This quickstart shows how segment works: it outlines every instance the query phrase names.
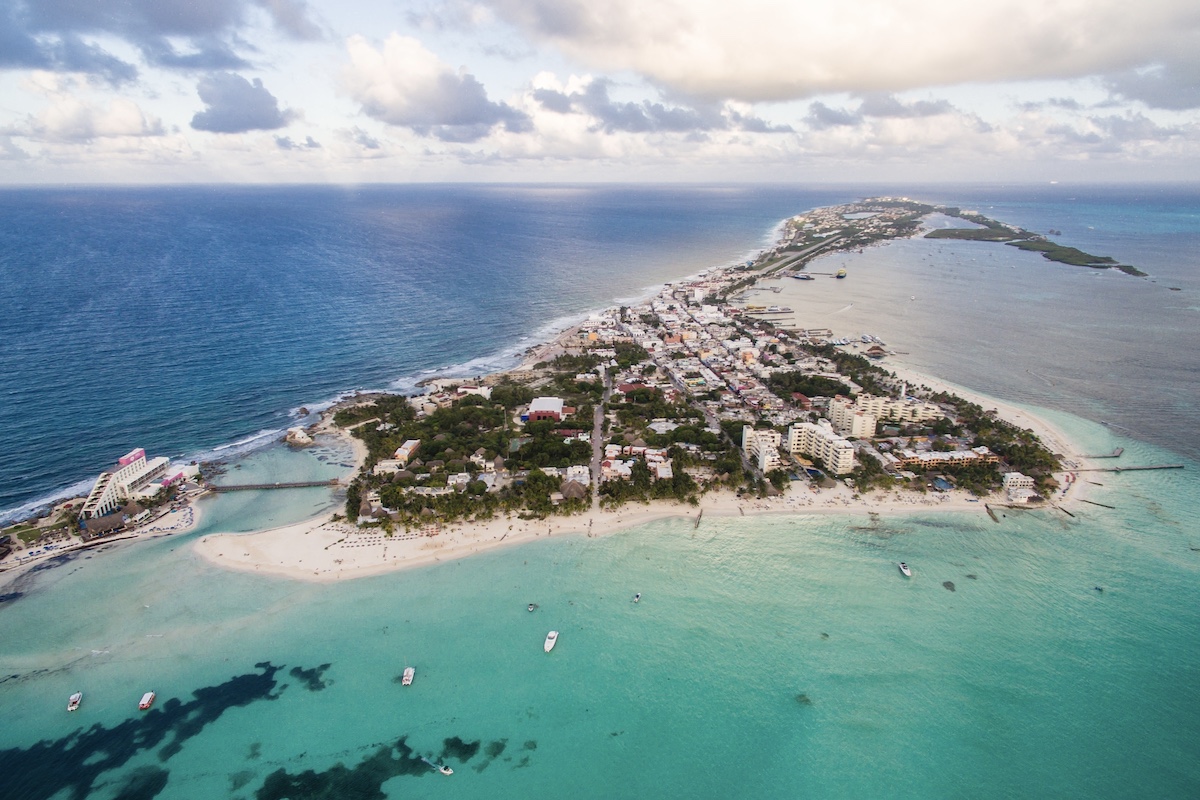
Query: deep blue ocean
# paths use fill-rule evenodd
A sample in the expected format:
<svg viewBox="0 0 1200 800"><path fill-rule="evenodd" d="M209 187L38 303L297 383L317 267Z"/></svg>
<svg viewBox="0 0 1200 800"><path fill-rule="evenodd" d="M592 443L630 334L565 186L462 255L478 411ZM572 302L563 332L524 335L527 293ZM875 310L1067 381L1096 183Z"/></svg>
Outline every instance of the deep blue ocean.
<svg viewBox="0 0 1200 800"><path fill-rule="evenodd" d="M408 186L401 187L29 189L0 191L0 521L6 513L85 480L137 445L154 454L210 457L214 448L275 438L303 406L311 410L352 388L410 388L426 371L464 364L477 372L512 363L515 355L574 318L713 264L728 262L768 243L775 223L796 210L854 198L855 192L804 189Z"/></svg>
<svg viewBox="0 0 1200 800"><path fill-rule="evenodd" d="M1090 475L1093 506L1020 515L808 516L665 521L600 539L568 536L374 578L319 585L223 571L194 556L188 542L208 531L247 530L310 516L330 505L325 490L230 495L208 502L199 533L123 545L55 562L0 586L0 797L41 798L597 797L970 797L1189 798L1200 796L1200 351L1200 188L1059 186L559 187L492 186L52 189L0 190L0 505L9 512L81 482L129 449L231 460L230 468L273 478L336 474L345 455L325 450L294 453L271 443L296 416L354 388L407 388L437 370L490 370L581 315L764 247L781 218L815 207L882 193L962 206L1142 268L1149 279L1058 265L1002 245L915 239L831 257L848 268L849 280L790 284L791 303L811 326L881 335L908 366L1044 414L1091 453L1126 447L1123 463L1184 463L1183 471ZM132 706L146 688L158 691L156 710L140 717ZM418 683L403 690L393 681L407 662L418 665ZM419 756L453 764L451 779L430 772ZM550 658L539 645L550 627L563 633ZM85 706L68 716L64 699L82 688ZM898 560L914 565L915 580L898 579Z"/></svg>

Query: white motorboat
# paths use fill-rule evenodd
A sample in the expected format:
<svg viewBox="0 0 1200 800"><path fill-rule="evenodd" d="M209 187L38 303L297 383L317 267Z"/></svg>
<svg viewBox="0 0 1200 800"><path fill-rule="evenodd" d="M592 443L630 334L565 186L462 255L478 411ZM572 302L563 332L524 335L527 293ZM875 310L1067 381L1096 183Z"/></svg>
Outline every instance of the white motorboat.
<svg viewBox="0 0 1200 800"><path fill-rule="evenodd" d="M404 669L401 682L403 686L407 686L411 685L415 676L415 668L410 666L409 666Z"/></svg>
<svg viewBox="0 0 1200 800"><path fill-rule="evenodd" d="M548 653L553 649L556 643L559 633L553 630L548 633L544 643L544 651Z"/></svg>
<svg viewBox="0 0 1200 800"><path fill-rule="evenodd" d="M82 692L75 692L70 696L67 709L70 712L77 710L81 703L83 695Z"/></svg>
<svg viewBox="0 0 1200 800"><path fill-rule="evenodd" d="M144 694L139 702L139 710L146 710L151 707L156 697L155 692L149 691Z"/></svg>
<svg viewBox="0 0 1200 800"><path fill-rule="evenodd" d="M444 775L453 775L453 769L444 764L438 764L423 756L420 756L420 760Z"/></svg>
<svg viewBox="0 0 1200 800"><path fill-rule="evenodd" d="M899 569L903 575L907 577L911 577L912 575L911 569L909 567L905 562L899 562Z"/></svg>
<svg viewBox="0 0 1200 800"><path fill-rule="evenodd" d="M633 602L636 603L640 602L641 593L636 593L633 599Z"/></svg>

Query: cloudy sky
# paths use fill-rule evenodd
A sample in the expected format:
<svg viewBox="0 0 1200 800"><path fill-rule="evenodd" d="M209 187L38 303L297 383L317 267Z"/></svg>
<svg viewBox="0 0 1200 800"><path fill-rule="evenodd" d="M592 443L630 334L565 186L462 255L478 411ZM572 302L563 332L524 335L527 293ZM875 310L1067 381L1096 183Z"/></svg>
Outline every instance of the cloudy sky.
<svg viewBox="0 0 1200 800"><path fill-rule="evenodd" d="M0 182L10 184L83 182L636 181L1146 181L1200 179L1200 3L1181 0L683 0L0 0Z"/></svg>

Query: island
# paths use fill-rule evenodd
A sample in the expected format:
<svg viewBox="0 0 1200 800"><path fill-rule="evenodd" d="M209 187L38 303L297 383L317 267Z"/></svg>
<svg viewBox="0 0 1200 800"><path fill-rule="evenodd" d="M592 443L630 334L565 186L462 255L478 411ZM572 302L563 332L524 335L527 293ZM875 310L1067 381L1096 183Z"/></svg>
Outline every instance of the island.
<svg viewBox="0 0 1200 800"><path fill-rule="evenodd" d="M356 472L346 480L343 511L258 535L207 535L195 545L200 554L225 566L319 580L333 580L456 557L498 545L567 531L596 535L662 517L719 514L929 510L1056 507L1076 483L1079 460L1056 430L1023 412L881 362L890 355L884 342L863 335L861 354L828 330L785 328L778 324L792 310L746 303L746 292L765 279L816 279L805 269L816 257L918 235L930 213L952 214L982 227L967 230L967 237L1037 245L1038 237L977 215L900 198L875 198L813 211L785 220L776 246L743 263L713 268L665 286L643 303L604 310L527 353L522 365L499 374L427 381L414 396L376 393L352 396L322 414L321 422L305 433L349 436L357 447Z"/></svg>

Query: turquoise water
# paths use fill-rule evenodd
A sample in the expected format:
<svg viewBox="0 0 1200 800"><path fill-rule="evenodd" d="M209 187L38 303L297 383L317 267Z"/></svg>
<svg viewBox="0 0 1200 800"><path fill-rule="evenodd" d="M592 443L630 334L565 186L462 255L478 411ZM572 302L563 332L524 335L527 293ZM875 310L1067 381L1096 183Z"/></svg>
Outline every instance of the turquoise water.
<svg viewBox="0 0 1200 800"><path fill-rule="evenodd" d="M344 492L333 492L324 488L311 488L261 491L247 490L206 496L196 504L202 514L194 533L241 532L267 529L295 523L340 508L345 502ZM342 439L319 437L315 446L302 449L280 446L255 451L225 466L222 474L214 476L213 483L235 485L318 481L346 477L352 473L353 455L348 444Z"/></svg>
<svg viewBox="0 0 1200 800"><path fill-rule="evenodd" d="M540 796L780 797L943 796L1186 797L1199 785L1200 707L1200 596L1191 509L1200 493L1193 463L1189 471L1104 476L1091 498L1118 508L1080 507L1075 514L1011 512L996 525L983 514L863 517L815 516L665 521L603 539L573 536L540 541L434 567L327 586L224 572L192 557L179 539L132 547L54 569L0 619L4 673L20 676L0 685L0 765L19 774L35 741L57 742L82 725L115 728L131 717L142 690L155 688L160 709L206 685L222 697L229 678L276 666L274 694L223 711L165 760L150 746L95 783L92 796L111 797L125 775L165 776L161 798L256 797L272 772L328 771L340 764L389 796L519 797ZM381 747L401 740L417 753L440 756L450 736L481 745L450 777L358 769ZM1055 419L1096 448L1124 443L1131 459L1163 458L1154 447L1117 439L1101 427L1059 415ZM87 693L82 711L68 716L60 707L77 687ZM403 689L394 680L408 663L417 667L416 684ZM541 640L552 627L562 632L553 654L542 653ZM329 794L294 792L289 797L359 797L344 786ZM65 779L71 776L69 752L55 755ZM914 567L909 581L895 570L900 559ZM25 786L19 797L53 796Z"/></svg>

